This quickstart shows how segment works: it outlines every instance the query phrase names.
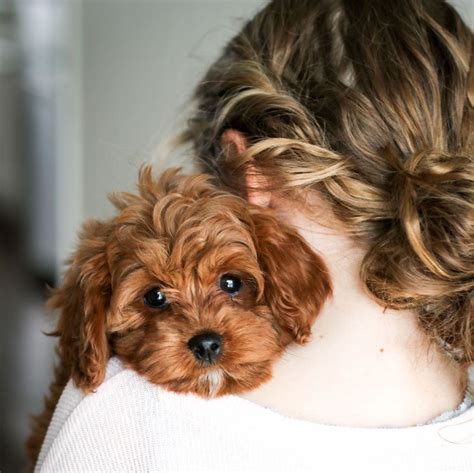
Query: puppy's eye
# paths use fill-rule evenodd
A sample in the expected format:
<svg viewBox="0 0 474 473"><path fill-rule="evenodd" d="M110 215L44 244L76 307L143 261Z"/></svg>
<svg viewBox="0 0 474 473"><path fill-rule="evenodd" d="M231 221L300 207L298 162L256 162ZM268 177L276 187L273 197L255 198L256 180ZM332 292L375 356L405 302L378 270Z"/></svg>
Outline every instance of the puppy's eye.
<svg viewBox="0 0 474 473"><path fill-rule="evenodd" d="M229 274L226 274L221 277L220 282L220 288L225 292L231 295L236 295L240 290L242 286L242 282L240 278Z"/></svg>
<svg viewBox="0 0 474 473"><path fill-rule="evenodd" d="M144 302L149 306L153 308L162 308L168 305L167 299L163 292L161 292L159 288L154 288L145 294L144 298Z"/></svg>

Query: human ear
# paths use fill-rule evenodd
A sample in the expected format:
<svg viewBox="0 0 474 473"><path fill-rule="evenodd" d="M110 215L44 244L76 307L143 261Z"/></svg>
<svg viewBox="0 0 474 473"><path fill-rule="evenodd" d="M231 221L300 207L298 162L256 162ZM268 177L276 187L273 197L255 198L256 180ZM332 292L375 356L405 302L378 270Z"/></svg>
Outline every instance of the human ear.
<svg viewBox="0 0 474 473"><path fill-rule="evenodd" d="M263 207L269 207L271 202L271 192L262 190L269 184L263 175L256 173L256 168L252 162L249 162L245 168L246 199L251 203ZM245 137L240 131L233 129L228 129L221 135L221 146L225 155L228 160L235 160L237 157L245 152L247 148Z"/></svg>

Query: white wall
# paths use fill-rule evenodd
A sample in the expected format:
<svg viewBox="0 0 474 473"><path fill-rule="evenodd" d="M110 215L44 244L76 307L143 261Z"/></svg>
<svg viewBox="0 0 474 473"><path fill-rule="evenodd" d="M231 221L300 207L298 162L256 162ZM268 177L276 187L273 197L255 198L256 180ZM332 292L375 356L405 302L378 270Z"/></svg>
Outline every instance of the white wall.
<svg viewBox="0 0 474 473"><path fill-rule="evenodd" d="M110 208L104 198L105 192L125 188L136 181L136 168L148 157L142 152L173 132L179 109L183 106L201 75L227 41L242 25L238 17L250 17L262 1L103 1L85 2L83 8L83 78L84 110L83 120L84 140L84 185L87 191L84 197L84 211L86 215L108 215Z"/></svg>
<svg viewBox="0 0 474 473"><path fill-rule="evenodd" d="M452 4L458 11L463 18L465 22L469 25L471 29L474 29L474 0L449 0L448 3Z"/></svg>

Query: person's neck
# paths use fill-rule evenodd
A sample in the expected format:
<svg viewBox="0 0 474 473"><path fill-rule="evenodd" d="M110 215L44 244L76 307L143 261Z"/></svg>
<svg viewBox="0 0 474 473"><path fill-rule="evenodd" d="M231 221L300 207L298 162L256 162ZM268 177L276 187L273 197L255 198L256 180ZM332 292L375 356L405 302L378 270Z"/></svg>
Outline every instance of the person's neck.
<svg viewBox="0 0 474 473"><path fill-rule="evenodd" d="M314 250L323 257L330 271L333 285L333 297L328 300L313 326L311 342L304 346L291 345L280 360L274 365L274 375L270 381L253 391L240 396L286 415L315 422L360 427L382 427L409 426L427 422L443 412L457 407L464 395L467 372L440 350L419 327L415 313L410 311L385 309L372 300L365 291L359 277L359 269L364 253L343 233L323 227L294 210L287 213L280 210L280 216L293 224Z"/></svg>

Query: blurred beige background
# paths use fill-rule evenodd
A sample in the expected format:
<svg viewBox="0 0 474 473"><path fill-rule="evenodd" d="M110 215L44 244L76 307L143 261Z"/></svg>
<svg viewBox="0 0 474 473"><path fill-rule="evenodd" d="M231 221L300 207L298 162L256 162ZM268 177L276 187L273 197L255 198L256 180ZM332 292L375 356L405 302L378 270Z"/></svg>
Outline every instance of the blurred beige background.
<svg viewBox="0 0 474 473"><path fill-rule="evenodd" d="M41 410L41 400L50 381L54 341L41 333L51 328L51 317L43 312L46 283L55 284L62 268L62 261L73 247L78 226L86 217L110 215L112 209L106 198L109 191L133 189L139 165L149 158L162 165L187 162L185 156L175 156L164 162L155 150L177 131L186 116L186 105L193 87L230 37L266 2L259 0L0 0L0 336L1 374L0 407L0 469L2 473L19 471L24 461L22 444L27 432L28 414ZM474 27L474 0L452 1L470 25Z"/></svg>

